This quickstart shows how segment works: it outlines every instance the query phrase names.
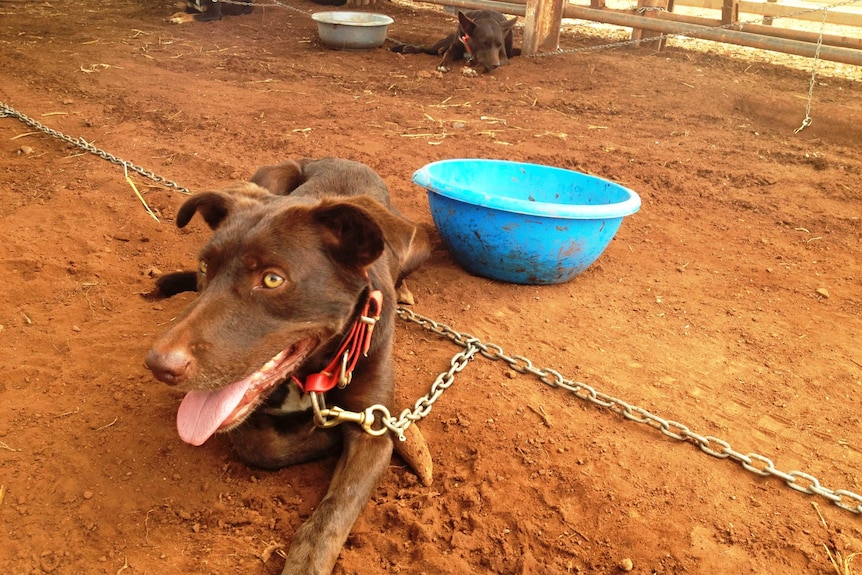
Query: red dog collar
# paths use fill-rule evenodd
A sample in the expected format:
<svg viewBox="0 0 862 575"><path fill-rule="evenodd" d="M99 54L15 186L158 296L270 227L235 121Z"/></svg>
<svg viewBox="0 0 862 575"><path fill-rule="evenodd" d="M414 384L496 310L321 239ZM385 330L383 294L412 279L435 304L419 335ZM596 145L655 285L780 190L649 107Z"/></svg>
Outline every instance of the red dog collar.
<svg viewBox="0 0 862 575"><path fill-rule="evenodd" d="M467 52L468 53L472 56L473 54L469 44L469 39L470 39L468 34L465 34L459 38L460 40L463 44Z"/></svg>
<svg viewBox="0 0 862 575"><path fill-rule="evenodd" d="M304 393L324 393L336 387L342 388L350 383L353 371L361 355L366 356L370 346L372 333L381 313L383 301L382 291L376 290L370 290L366 302L360 315L355 321L349 333L343 341L331 363L322 371L307 375L304 383L295 377L292 378Z"/></svg>

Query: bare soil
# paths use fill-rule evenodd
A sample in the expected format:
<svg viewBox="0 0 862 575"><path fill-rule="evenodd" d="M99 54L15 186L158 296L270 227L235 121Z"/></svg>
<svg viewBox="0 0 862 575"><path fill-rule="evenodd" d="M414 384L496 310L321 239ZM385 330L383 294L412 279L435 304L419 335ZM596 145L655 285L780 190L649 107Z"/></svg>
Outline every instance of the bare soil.
<svg viewBox="0 0 862 575"><path fill-rule="evenodd" d="M862 491L862 84L846 75L819 75L813 91L810 127L794 135L805 114L811 70L788 67L763 51L754 59L729 56L721 49L603 50L513 60L509 66L476 78L435 72L436 57L376 51L346 52L322 48L309 13L322 8L302 0L210 24L168 25L163 19L176 9L169 1L1 1L0 6L0 100L51 127L200 192L251 176L257 166L292 157L340 156L368 163L388 182L396 205L415 220L432 225L424 191L410 182L412 171L433 160L457 157L503 158L572 168L617 181L639 192L643 202L596 264L567 284L543 287L510 285L471 276L458 267L436 237L433 259L413 277L414 310L693 430L728 442L738 454L762 454L783 472L802 471L830 490ZM200 221L179 232L171 220L186 196L133 173L130 178L160 219L149 217L118 166L9 118L0 120L0 512L0 572L7 574L279 574L285 545L325 492L334 459L267 473L240 465L223 436L194 449L178 440L174 420L180 397L152 379L141 363L150 344L194 295L153 303L140 295L151 289L153 275L191 266L208 233ZM697 448L513 370L507 363L480 358L471 362L420 425L435 459L435 483L425 488L398 459L353 529L335 573L516 574L613 573L835 573L827 550L844 558L862 551L862 516ZM415 325L399 321L396 352L400 399L408 406L425 392L459 347ZM431 41L449 32L454 18L438 9L386 3L375 8L396 18L389 37ZM566 33L564 50L602 44L601 37ZM839 501L858 510L862 501L844 493Z"/></svg>

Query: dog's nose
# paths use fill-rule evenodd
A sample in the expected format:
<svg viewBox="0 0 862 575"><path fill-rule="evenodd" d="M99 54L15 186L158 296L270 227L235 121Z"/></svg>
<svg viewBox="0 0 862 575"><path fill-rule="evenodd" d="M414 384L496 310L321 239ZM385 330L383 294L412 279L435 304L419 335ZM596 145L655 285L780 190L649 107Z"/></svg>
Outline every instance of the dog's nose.
<svg viewBox="0 0 862 575"><path fill-rule="evenodd" d="M145 366L153 373L154 377L160 381L169 385L177 385L185 381L188 377L192 360L190 355L184 350L172 350L166 353L160 353L155 349L151 349L148 354L145 360Z"/></svg>

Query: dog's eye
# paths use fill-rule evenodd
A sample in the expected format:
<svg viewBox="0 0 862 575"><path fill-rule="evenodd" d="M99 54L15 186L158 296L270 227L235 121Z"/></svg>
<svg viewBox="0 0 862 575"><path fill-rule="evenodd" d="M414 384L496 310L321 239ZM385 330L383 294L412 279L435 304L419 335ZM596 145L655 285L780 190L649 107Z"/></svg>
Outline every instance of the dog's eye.
<svg viewBox="0 0 862 575"><path fill-rule="evenodd" d="M207 265L205 261L201 260L199 263L199 271L201 275L206 276L207 270Z"/></svg>
<svg viewBox="0 0 862 575"><path fill-rule="evenodd" d="M266 288L273 289L277 288L283 284L285 280L281 275L271 272L264 275L263 280L263 284Z"/></svg>

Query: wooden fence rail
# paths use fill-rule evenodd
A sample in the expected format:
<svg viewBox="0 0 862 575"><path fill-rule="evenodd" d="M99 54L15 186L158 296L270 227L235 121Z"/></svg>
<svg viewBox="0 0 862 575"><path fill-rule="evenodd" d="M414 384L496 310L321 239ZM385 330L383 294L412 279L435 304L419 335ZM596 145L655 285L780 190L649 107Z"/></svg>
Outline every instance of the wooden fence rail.
<svg viewBox="0 0 862 575"><path fill-rule="evenodd" d="M787 18L817 22L819 23L824 19L822 10L828 8L826 15L826 23L836 25L862 27L862 11L852 11L845 3L837 2L810 1L781 4L775 1L761 1L739 0L737 4L739 13L751 14L765 16L767 20L771 18ZM725 0L674 0L674 5L715 10L721 10ZM830 7L838 3L838 7ZM809 8L813 11L805 11Z"/></svg>

